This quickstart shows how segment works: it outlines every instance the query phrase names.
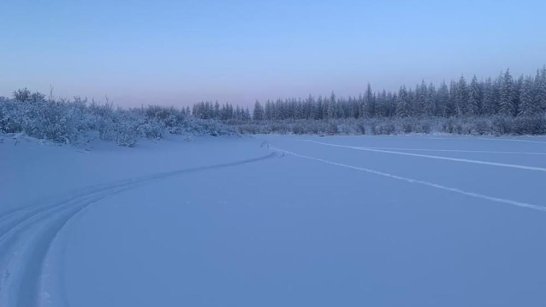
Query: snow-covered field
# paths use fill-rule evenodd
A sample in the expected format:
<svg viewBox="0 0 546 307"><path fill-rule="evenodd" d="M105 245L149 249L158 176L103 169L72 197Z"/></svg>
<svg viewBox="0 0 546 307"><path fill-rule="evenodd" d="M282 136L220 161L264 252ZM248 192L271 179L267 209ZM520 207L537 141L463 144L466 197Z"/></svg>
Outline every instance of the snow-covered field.
<svg viewBox="0 0 546 307"><path fill-rule="evenodd" d="M97 143L91 151L24 140L15 145L11 138L0 135L0 307L62 306L95 307L146 306L545 306L546 297L546 137L508 138L434 136L378 136L354 137L275 136L198 138L190 142L175 137L155 143L145 142L132 149Z"/></svg>

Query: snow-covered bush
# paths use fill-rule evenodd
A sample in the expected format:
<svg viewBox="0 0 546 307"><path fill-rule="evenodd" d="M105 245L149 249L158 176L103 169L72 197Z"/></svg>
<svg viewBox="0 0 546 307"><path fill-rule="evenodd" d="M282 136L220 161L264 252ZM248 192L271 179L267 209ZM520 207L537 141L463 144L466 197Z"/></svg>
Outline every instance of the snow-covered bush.
<svg viewBox="0 0 546 307"><path fill-rule="evenodd" d="M513 117L509 116L481 117L434 117L374 118L370 119L356 118L325 120L304 119L300 120L285 120L231 121L230 125L236 127L241 134L267 134L271 133L288 134L366 134L375 135L421 133L443 133L477 135L530 134L546 134L546 116L538 115L533 117L527 116Z"/></svg>
<svg viewBox="0 0 546 307"><path fill-rule="evenodd" d="M3 99L0 103L0 131L7 133L25 132L27 135L43 139L48 139L56 142L69 143L75 142L80 136L82 131L87 130L86 124L83 118L85 110L85 103L78 100L69 103L65 101L57 101L45 100L43 95L33 94L25 94L25 91L19 91L16 97L22 97L27 100L22 101Z"/></svg>
<svg viewBox="0 0 546 307"><path fill-rule="evenodd" d="M546 118L543 116L521 116L523 117L518 117L514 119L514 123L513 134L546 134Z"/></svg>
<svg viewBox="0 0 546 307"><path fill-rule="evenodd" d="M2 97L0 100L0 132L7 133L14 133L22 131L21 113L20 115L21 110L16 106L15 102Z"/></svg>
<svg viewBox="0 0 546 307"><path fill-rule="evenodd" d="M187 109L180 109L152 106L146 108L130 109L114 108L112 104L98 104L93 102L89 104L85 99L75 98L71 100L59 100L47 99L41 93L32 93L26 89L15 91L13 99L0 98L0 132L7 133L17 133L22 132L30 136L60 143L73 144L84 143L96 138L103 140L110 141L122 146L134 146L140 138L160 139L167 133L187 135L214 135L233 134L234 130L215 120L197 119L188 114Z"/></svg>

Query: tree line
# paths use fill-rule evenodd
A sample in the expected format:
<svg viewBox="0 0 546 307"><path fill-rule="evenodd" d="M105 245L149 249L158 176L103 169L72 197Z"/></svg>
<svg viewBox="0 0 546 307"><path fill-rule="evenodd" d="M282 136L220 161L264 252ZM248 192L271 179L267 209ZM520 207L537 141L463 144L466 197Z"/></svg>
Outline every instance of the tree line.
<svg viewBox="0 0 546 307"><path fill-rule="evenodd" d="M246 121L252 119L251 114L249 109L238 106L234 106L228 103L221 105L217 102L213 103L209 102L199 102L201 103L194 104L192 110L192 115L201 119L234 120L232 119Z"/></svg>
<svg viewBox="0 0 546 307"><path fill-rule="evenodd" d="M255 103L253 110L238 105L203 102L187 107L143 106L139 108L119 108L108 102L100 104L76 97L72 100L48 98L43 94L25 89L15 91L12 98L0 97L0 133L24 133L29 136L64 143L85 143L94 139L112 141L120 145L133 146L139 138L160 138L167 134L196 135L216 135L237 133L354 134L385 134L441 132L463 134L492 134L496 135L517 134L546 134L546 66L532 76L513 77L509 70L502 72L497 78L481 80L474 76L469 83L463 76L448 84L444 82L439 85L422 83L412 88L402 87L397 91L374 91L369 83L363 94L356 97L339 98L333 93L327 97L309 97L305 99L288 99Z"/></svg>
<svg viewBox="0 0 546 307"><path fill-rule="evenodd" d="M542 115L546 112L546 65L533 76L521 76L514 78L508 69L495 78L480 80L475 76L468 82L463 75L457 80L437 85L423 82L412 88L403 86L397 91L376 91L368 84L364 93L355 97L339 98L333 93L328 97L316 97L310 96L305 99L288 99L262 102L256 101L251 115L249 109L229 104L219 105L218 103L202 102L193 106L192 113L195 117L204 119L237 120L248 121L300 119L314 120L374 118L441 117L447 118L461 117L501 116L510 117Z"/></svg>

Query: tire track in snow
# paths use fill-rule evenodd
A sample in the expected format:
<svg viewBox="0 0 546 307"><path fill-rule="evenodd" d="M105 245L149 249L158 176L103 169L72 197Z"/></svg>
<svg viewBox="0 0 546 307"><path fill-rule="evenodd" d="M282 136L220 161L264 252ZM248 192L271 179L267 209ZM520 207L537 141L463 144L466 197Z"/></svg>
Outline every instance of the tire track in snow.
<svg viewBox="0 0 546 307"><path fill-rule="evenodd" d="M43 212L53 210L53 209L66 204L72 203L73 201L83 197L90 196L105 189L97 189L97 190L84 193L80 193L62 201L49 206L41 206L38 208L34 208L33 210L29 208L25 208L6 214L5 218L0 220L0 241L11 232L14 232L15 229L29 220Z"/></svg>
<svg viewBox="0 0 546 307"><path fill-rule="evenodd" d="M331 165L355 170L367 173L390 178L414 184L422 185L471 197L490 201L498 203L511 205L517 207L539 211L546 212L546 206L537 205L513 200L496 197L478 193L463 190L458 188L446 186L439 184L422 180L406 177L367 168L355 166L319 158L296 153L294 152L271 146L270 149L289 155L300 158L319 162Z"/></svg>
<svg viewBox="0 0 546 307"><path fill-rule="evenodd" d="M8 302L7 306L33 306L37 305L41 296L38 285L40 278L38 278L42 272L43 261L45 261L45 256L53 239L71 217L84 208L102 199L116 193L114 192L106 193L83 198L76 202L73 202L61 207L57 206L49 210L43 211L34 215L24 223L19 224L2 243L2 248L11 252L2 259L2 269L9 274L10 279L3 279L0 284L5 291L0 295L0 302Z"/></svg>
<svg viewBox="0 0 546 307"><path fill-rule="evenodd" d="M483 137L479 137L477 138L481 140L496 141L500 141L517 142L530 143L537 144L541 144L546 145L546 141L542 141L519 139L498 138L491 138Z"/></svg>
<svg viewBox="0 0 546 307"><path fill-rule="evenodd" d="M451 138L447 137L429 137L429 139L442 140L461 140L459 139L469 140L476 139L490 141L501 141L514 142L518 142L529 143L546 145L546 140L542 141L544 139L534 140L519 139L501 138L481 137L468 138L458 137Z"/></svg>
<svg viewBox="0 0 546 307"><path fill-rule="evenodd" d="M371 147L367 146L365 147L371 149L384 150L407 151L412 151L435 152L442 152L465 153L477 153L496 154L519 155L517 154L524 155L546 155L546 152L528 152L506 151L494 151L472 150L467 150L445 149L437 149L415 148L411 148L389 147Z"/></svg>
<svg viewBox="0 0 546 307"><path fill-rule="evenodd" d="M0 242L7 232L11 232L20 224L22 224L29 219L45 211L49 211L60 206L72 203L84 197L91 196L95 194L110 190L133 183L135 179L127 179L108 184L101 184L82 189L74 194L53 204L44 206L40 205L36 208L35 206L31 206L19 209L13 210L0 218ZM142 180L145 178L143 177L138 180Z"/></svg>
<svg viewBox="0 0 546 307"><path fill-rule="evenodd" d="M328 143L311 140L305 140L305 141L327 146L356 150L372 152L384 153L397 155L417 157L424 158L449 161L466 163L484 165L509 168L533 171L546 172L546 168L530 166L514 164L494 162L479 160L466 159L432 155L411 153L396 151L375 149L367 147L351 146Z"/></svg>
<svg viewBox="0 0 546 307"><path fill-rule="evenodd" d="M21 307L43 306L49 302L48 294L43 291L45 284L44 270L48 254L60 232L69 221L89 206L103 199L148 183L179 175L202 171L238 166L273 158L278 153L272 153L264 156L228 163L170 171L116 182L109 184L88 188L65 199L50 205L45 205L35 209L27 208L13 211L0 218L0 229L7 228L0 236L0 306ZM23 216L17 216L20 212ZM12 221L13 216L17 218Z"/></svg>

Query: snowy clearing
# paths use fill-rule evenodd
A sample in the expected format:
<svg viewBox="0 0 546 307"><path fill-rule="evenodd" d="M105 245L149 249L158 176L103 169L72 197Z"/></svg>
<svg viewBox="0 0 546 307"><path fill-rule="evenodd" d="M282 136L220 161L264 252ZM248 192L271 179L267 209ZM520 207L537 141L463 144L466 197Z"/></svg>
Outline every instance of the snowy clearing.
<svg viewBox="0 0 546 307"><path fill-rule="evenodd" d="M418 306L543 306L546 299L546 137L497 138L442 136L310 136L200 137L189 142L178 136L157 142L145 141L131 149L98 142L91 151L48 144L31 139L14 140L0 134L0 306L90 306Z"/></svg>

